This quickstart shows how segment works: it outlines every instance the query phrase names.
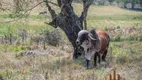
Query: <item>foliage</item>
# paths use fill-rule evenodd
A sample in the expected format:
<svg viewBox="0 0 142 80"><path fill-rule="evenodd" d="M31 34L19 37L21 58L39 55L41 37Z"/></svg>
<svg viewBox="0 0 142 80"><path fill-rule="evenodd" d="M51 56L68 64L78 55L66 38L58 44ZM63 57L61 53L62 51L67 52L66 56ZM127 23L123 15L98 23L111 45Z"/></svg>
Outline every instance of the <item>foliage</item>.
<svg viewBox="0 0 142 80"><path fill-rule="evenodd" d="M111 3L110 4L116 0L107 0Z"/></svg>
<svg viewBox="0 0 142 80"><path fill-rule="evenodd" d="M104 27L106 28L103 30L108 31L108 27Z"/></svg>
<svg viewBox="0 0 142 80"><path fill-rule="evenodd" d="M49 28L45 28L41 31L40 35L45 35L45 36L49 34L50 31Z"/></svg>
<svg viewBox="0 0 142 80"><path fill-rule="evenodd" d="M116 34L114 38L111 40L116 41L121 41L121 35L120 34Z"/></svg>
<svg viewBox="0 0 142 80"><path fill-rule="evenodd" d="M142 34L139 34L138 37L137 41L138 39L138 41L142 41Z"/></svg>
<svg viewBox="0 0 142 80"><path fill-rule="evenodd" d="M50 32L49 33L46 38L47 39L47 43L50 45L56 46L59 45L62 38L61 33L58 29L56 29Z"/></svg>

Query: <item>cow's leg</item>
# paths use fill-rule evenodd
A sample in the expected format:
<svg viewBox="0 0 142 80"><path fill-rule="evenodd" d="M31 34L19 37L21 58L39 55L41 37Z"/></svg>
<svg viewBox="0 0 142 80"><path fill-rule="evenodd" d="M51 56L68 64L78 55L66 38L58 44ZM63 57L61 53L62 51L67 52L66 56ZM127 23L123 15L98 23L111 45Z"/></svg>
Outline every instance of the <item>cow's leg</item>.
<svg viewBox="0 0 142 80"><path fill-rule="evenodd" d="M100 65L101 57L100 55L99 52L96 52L94 56L94 67L97 66L97 56L98 58L98 62Z"/></svg>
<svg viewBox="0 0 142 80"><path fill-rule="evenodd" d="M102 60L105 61L107 60L105 60L108 50L105 50L102 56Z"/></svg>
<svg viewBox="0 0 142 80"><path fill-rule="evenodd" d="M101 56L99 52L98 53L98 61L99 65L101 61Z"/></svg>
<svg viewBox="0 0 142 80"><path fill-rule="evenodd" d="M98 66L97 65L97 51L94 55L94 67Z"/></svg>
<svg viewBox="0 0 142 80"><path fill-rule="evenodd" d="M89 68L89 62L91 62L87 59L86 60L86 64L88 70Z"/></svg>

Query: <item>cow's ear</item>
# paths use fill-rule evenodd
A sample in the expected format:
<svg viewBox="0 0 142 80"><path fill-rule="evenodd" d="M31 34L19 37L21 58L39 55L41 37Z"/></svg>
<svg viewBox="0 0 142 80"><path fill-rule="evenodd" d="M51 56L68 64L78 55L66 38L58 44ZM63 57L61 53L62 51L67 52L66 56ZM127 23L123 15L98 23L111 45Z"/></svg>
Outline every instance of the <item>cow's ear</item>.
<svg viewBox="0 0 142 80"><path fill-rule="evenodd" d="M90 39L96 41L94 40L98 40L92 37L94 36L92 34L88 34L88 36Z"/></svg>

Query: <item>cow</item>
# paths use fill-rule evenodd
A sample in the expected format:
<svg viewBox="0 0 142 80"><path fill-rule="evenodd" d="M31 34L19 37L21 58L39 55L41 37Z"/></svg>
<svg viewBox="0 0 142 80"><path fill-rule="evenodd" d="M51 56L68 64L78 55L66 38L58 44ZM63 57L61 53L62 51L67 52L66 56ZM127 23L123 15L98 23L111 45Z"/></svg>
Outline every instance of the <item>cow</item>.
<svg viewBox="0 0 142 80"><path fill-rule="evenodd" d="M110 39L109 35L103 30L99 30L95 31L95 29L92 29L88 31L87 30L83 30L79 31L78 36L76 42L77 45L83 47L84 49L86 61L87 70L89 67L89 63L92 57L94 56L94 66L97 66L97 56L98 58L98 62L99 64L102 59L102 61L106 61L105 59L107 54L109 45Z"/></svg>

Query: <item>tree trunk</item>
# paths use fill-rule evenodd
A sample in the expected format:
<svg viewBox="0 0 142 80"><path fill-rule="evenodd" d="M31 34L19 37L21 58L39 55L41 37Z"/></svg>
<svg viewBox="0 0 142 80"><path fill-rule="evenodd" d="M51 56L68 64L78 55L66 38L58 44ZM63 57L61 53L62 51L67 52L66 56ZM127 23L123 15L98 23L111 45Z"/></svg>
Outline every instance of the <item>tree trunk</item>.
<svg viewBox="0 0 142 80"><path fill-rule="evenodd" d="M58 15L58 17L53 20L54 21L48 24L53 25L61 28L65 33L69 40L72 44L74 48L74 58L78 57L75 55L79 53L75 52L79 49L76 48L78 48L75 42L77 38L78 32L84 28L82 27L78 17L73 13L68 14L68 12L64 12L64 11ZM71 6L70 5L66 5L63 7L68 8L66 6L70 7L71 10ZM54 25L55 24L57 25Z"/></svg>
<svg viewBox="0 0 142 80"><path fill-rule="evenodd" d="M135 0L133 0L131 1L132 7L131 9L134 9L135 4Z"/></svg>
<svg viewBox="0 0 142 80"><path fill-rule="evenodd" d="M94 0L83 0L84 4L84 8L81 16L79 17L74 13L72 5L72 0L57 0L59 7L61 6L61 12L57 15L53 9L52 10L49 4L48 5L48 0L46 0L46 6L48 7L48 11L49 11L52 17L52 22L48 23L46 23L54 27L55 28L60 27L65 33L67 37L71 43L74 48L74 51L73 58L77 58L79 53L79 49L80 50L76 44L76 40L78 36L78 32L83 29L83 27L82 23L85 22L84 25L86 29L86 20L87 12L89 7L93 1Z"/></svg>
<svg viewBox="0 0 142 80"><path fill-rule="evenodd" d="M127 8L127 3L124 3L124 8Z"/></svg>

